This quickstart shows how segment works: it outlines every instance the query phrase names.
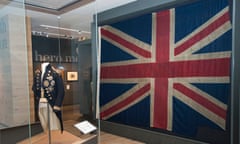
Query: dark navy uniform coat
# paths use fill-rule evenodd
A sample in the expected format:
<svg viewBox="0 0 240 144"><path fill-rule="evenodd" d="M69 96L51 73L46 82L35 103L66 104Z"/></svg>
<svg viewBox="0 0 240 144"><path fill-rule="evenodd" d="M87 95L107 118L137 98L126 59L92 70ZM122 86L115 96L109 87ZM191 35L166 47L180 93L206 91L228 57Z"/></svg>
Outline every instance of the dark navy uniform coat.
<svg viewBox="0 0 240 144"><path fill-rule="evenodd" d="M41 81L41 77L42 73L40 70L36 70L34 74L34 79L32 89L36 99L38 103L41 97L41 89L42 87L44 92L44 96L48 101L48 102L52 107L57 116L60 121L61 126L61 130L63 130L63 126L62 122L61 111L59 110L54 109L54 107L59 107L59 109L62 105L62 104L64 97L64 86L62 78L52 67L50 64L46 67L46 68L45 72Z"/></svg>

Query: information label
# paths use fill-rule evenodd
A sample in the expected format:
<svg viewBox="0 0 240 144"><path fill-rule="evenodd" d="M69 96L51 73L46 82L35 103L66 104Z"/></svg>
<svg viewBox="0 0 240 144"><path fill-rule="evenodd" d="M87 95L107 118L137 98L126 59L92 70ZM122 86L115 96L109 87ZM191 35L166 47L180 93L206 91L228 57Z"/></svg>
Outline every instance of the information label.
<svg viewBox="0 0 240 144"><path fill-rule="evenodd" d="M83 121L74 125L76 128L80 130L83 134L87 134L96 130L97 128L92 124L86 120L84 121Z"/></svg>

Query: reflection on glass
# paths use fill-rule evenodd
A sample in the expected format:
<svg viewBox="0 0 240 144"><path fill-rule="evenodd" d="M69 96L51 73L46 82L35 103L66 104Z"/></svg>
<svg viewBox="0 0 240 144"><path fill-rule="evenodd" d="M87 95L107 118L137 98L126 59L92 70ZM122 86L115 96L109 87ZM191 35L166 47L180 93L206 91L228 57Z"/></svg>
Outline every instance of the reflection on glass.
<svg viewBox="0 0 240 144"><path fill-rule="evenodd" d="M25 36L26 32L25 23L25 11L23 7L23 2L20 1L16 2L6 2L2 1L4 2L0 2L0 82L1 80L0 87L0 129L24 125L28 124L29 118L29 104L28 102L29 98L28 75L27 50Z"/></svg>

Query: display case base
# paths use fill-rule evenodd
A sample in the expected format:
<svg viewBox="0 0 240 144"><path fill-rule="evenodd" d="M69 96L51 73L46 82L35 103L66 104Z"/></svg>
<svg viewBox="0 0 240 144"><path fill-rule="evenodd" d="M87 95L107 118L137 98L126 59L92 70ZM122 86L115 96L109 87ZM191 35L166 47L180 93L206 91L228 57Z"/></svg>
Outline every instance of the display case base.
<svg viewBox="0 0 240 144"><path fill-rule="evenodd" d="M85 139L78 137L64 130L62 134L60 131L51 131L51 144L81 144L86 142L91 139L96 137L96 135L92 135L92 136ZM16 144L47 144L49 143L49 134L47 133L43 133L36 135L30 138L24 140Z"/></svg>

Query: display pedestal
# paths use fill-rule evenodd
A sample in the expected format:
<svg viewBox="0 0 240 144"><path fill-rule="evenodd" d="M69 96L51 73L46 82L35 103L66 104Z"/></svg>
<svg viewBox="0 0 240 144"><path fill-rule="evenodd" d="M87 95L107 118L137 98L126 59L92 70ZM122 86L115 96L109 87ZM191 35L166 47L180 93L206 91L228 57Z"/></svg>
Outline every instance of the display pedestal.
<svg viewBox="0 0 240 144"><path fill-rule="evenodd" d="M51 144L80 144L87 141L88 140L95 137L97 136L95 135L90 138L86 139L82 139L66 131L63 131L63 133L57 130L58 131L51 131ZM46 144L48 144L49 143L48 138L48 133L42 133L37 135L22 141L16 144Z"/></svg>

